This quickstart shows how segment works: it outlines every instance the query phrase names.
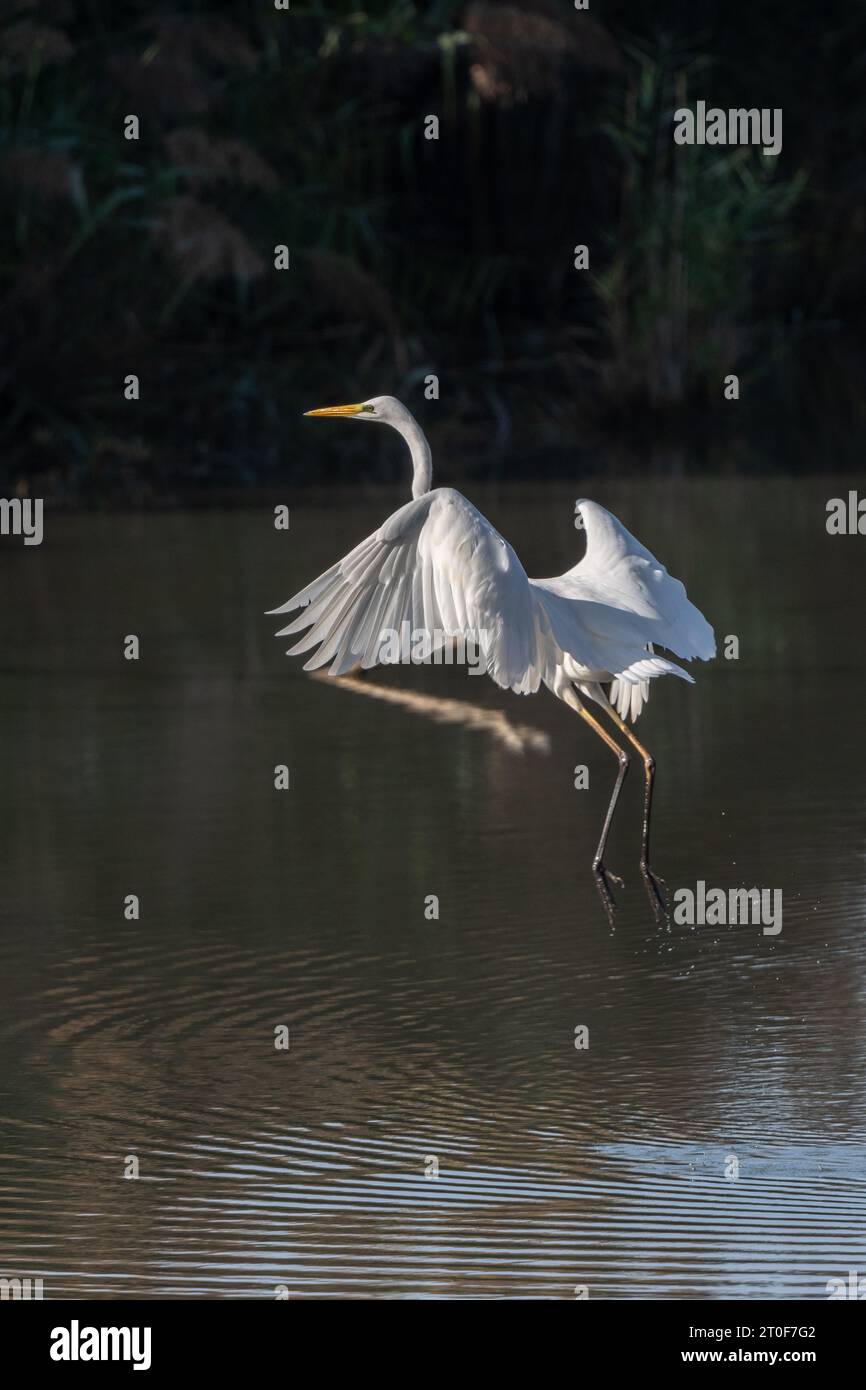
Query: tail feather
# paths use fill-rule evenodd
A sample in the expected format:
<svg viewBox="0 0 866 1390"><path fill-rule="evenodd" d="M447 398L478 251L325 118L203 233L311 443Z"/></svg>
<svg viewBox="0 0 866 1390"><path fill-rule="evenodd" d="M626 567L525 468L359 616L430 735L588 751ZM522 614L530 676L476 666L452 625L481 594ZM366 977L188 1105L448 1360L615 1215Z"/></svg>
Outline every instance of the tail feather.
<svg viewBox="0 0 866 1390"><path fill-rule="evenodd" d="M622 719L635 723L649 698L650 681L644 678L633 684L617 678L611 683L608 699ZM655 648L649 643L646 650L652 654Z"/></svg>
<svg viewBox="0 0 866 1390"><path fill-rule="evenodd" d="M611 685L609 695L610 702L617 711L622 719L635 723L649 697L650 682L645 679L633 684L615 679Z"/></svg>

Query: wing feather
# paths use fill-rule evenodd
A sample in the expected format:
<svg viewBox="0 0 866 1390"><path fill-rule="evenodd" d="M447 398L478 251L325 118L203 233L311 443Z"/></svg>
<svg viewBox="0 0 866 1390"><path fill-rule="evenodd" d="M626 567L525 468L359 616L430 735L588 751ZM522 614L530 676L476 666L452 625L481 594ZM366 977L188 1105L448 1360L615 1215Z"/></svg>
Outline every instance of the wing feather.
<svg viewBox="0 0 866 1390"><path fill-rule="evenodd" d="M559 645L584 667L611 673L629 683L661 674L686 674L672 663L647 653L647 649L658 645L685 659L710 659L715 653L715 637L708 622L688 598L684 587L612 514L598 504L584 500L577 504L587 535L587 550L582 560L564 575L551 579L533 581Z"/></svg>
<svg viewBox="0 0 866 1390"><path fill-rule="evenodd" d="M623 717L635 718L648 697L649 680L669 674L692 680L682 668L653 650L659 645L686 659L708 659L716 653L712 628L688 599L683 585L605 508L585 500L577 505L587 533L587 554L569 572L553 579L529 580L512 548L460 493L443 487L400 507L380 528L274 612L291 613L301 610L277 635L304 634L289 651L295 655L319 648L304 666L309 670L329 664L331 675L342 674L359 661L365 669L380 662L387 632L424 631L433 651L453 635L480 642L489 674L499 685L530 694L543 681L552 685L559 670L578 682L612 682L611 698Z"/></svg>
<svg viewBox="0 0 866 1390"><path fill-rule="evenodd" d="M413 631L424 630L434 650L451 636L479 639L490 676L501 686L529 692L538 688L544 663L539 657L535 599L518 557L486 519L458 491L437 489L399 509L345 557L274 612L287 613L302 610L278 635L307 632L289 651L295 655L319 647L304 669L315 669L330 663L330 674L342 674L359 660L364 668L377 664L382 654L383 632L401 633L405 621Z"/></svg>
<svg viewBox="0 0 866 1390"><path fill-rule="evenodd" d="M597 503L582 499L577 505L587 534L587 550L581 561L560 579L566 593L604 608L604 630L613 636L632 637L666 648L682 658L709 660L716 654L714 632L700 611L689 601L684 585L670 574L662 563L635 538L619 520ZM588 614L591 623L594 613L590 607Z"/></svg>

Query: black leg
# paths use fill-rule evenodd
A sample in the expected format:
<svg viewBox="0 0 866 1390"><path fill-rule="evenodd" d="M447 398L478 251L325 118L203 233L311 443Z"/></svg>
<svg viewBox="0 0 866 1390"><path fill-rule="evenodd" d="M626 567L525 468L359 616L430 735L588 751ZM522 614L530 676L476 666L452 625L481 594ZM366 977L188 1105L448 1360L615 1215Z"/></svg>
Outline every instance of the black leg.
<svg viewBox="0 0 866 1390"><path fill-rule="evenodd" d="M614 708L609 705L608 712L617 726L640 754L643 762L645 778L640 867L651 903L657 916L667 917L667 903L664 891L665 883L653 871L650 864L650 836L652 801L654 785L655 767L655 759L639 741Z"/></svg>
<svg viewBox="0 0 866 1390"><path fill-rule="evenodd" d="M604 859L608 837L622 786L629 767L629 755L607 732L603 727L582 705L578 710L581 716L603 740L617 758L618 770L593 863L593 870L599 892L606 910L610 916L615 903L610 887L611 882L624 886L621 878L607 870Z"/></svg>

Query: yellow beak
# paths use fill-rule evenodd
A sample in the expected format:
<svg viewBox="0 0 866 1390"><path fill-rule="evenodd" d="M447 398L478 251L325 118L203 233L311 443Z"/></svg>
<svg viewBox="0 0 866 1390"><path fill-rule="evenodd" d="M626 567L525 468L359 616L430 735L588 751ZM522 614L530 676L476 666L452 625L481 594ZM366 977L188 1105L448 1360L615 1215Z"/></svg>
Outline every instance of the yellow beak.
<svg viewBox="0 0 866 1390"><path fill-rule="evenodd" d="M362 412L363 404L350 404L316 409L305 412L305 416L324 417L353 416Z"/></svg>

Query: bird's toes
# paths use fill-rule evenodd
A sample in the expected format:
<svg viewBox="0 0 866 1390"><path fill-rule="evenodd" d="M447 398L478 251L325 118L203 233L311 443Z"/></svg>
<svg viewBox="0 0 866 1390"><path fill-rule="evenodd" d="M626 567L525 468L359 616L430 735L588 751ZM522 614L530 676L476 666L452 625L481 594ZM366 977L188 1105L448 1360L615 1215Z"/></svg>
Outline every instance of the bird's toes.
<svg viewBox="0 0 866 1390"><path fill-rule="evenodd" d="M667 883L661 876L656 874L647 861L641 861L641 871L644 878L650 880L660 889L667 889Z"/></svg>
<svg viewBox="0 0 866 1390"><path fill-rule="evenodd" d="M664 880L655 874L648 864L642 862L641 869L649 897L657 916L661 918L666 918L668 910L666 891L667 886Z"/></svg>
<svg viewBox="0 0 866 1390"><path fill-rule="evenodd" d="M611 882L621 888L625 888L625 883L622 877L612 872L605 866L601 860L598 860L593 863L593 870L597 878L601 880L609 891Z"/></svg>
<svg viewBox="0 0 866 1390"><path fill-rule="evenodd" d="M616 919L617 905L609 884L609 876L603 868L595 871L595 881L601 903L606 916L611 927L615 927Z"/></svg>

